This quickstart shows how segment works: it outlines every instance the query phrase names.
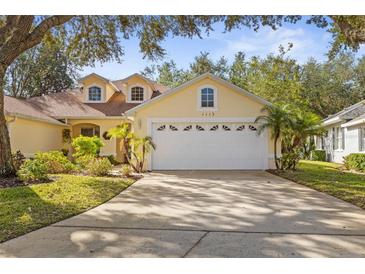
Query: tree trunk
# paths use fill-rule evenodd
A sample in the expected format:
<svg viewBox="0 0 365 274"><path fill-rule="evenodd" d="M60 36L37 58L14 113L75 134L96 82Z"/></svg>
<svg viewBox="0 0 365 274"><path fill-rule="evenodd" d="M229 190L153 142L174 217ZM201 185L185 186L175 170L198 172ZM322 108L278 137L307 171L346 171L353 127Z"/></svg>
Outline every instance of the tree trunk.
<svg viewBox="0 0 365 274"><path fill-rule="evenodd" d="M279 138L277 137L279 136L275 136L274 141L274 156L276 169L280 169L279 166L277 154L277 142Z"/></svg>
<svg viewBox="0 0 365 274"><path fill-rule="evenodd" d="M142 157L140 165L140 169L142 173L143 172L145 159L146 150L146 146L144 143L142 146Z"/></svg>
<svg viewBox="0 0 365 274"><path fill-rule="evenodd" d="M125 153L125 154L127 161L134 171L138 173L138 169L133 163L129 153L133 153L130 150L130 145L128 140L124 138L123 141L123 145Z"/></svg>
<svg viewBox="0 0 365 274"><path fill-rule="evenodd" d="M15 169L13 165L12 160L10 140L9 134L5 118L4 107L4 93L3 89L5 80L5 76L6 66L2 65L4 66L0 66L0 177L4 177L11 176L15 174Z"/></svg>

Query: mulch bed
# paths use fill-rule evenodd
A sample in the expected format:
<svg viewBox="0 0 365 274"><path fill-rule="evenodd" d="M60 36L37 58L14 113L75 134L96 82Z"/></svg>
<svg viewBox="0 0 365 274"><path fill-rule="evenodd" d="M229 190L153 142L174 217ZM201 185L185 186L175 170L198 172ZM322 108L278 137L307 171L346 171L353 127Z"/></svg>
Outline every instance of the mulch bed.
<svg viewBox="0 0 365 274"><path fill-rule="evenodd" d="M49 183L53 181L58 177L56 176L49 176L50 180L41 181L25 182L16 177L10 177L4 178L0 177L0 189L3 188L8 188L15 187L32 185L37 184ZM129 176L124 176L116 174L111 174L102 177L117 178L130 178L136 180L140 179L144 176L140 174L133 174ZM79 174L75 174L73 175L80 176L88 176L88 175L80 173Z"/></svg>
<svg viewBox="0 0 365 274"><path fill-rule="evenodd" d="M9 188L13 187L26 186L36 184L40 184L52 182L52 180L38 181L30 182L32 183L25 182L16 177L10 177L4 178L0 177L0 189L3 188Z"/></svg>
<svg viewBox="0 0 365 274"><path fill-rule="evenodd" d="M5 178L1 178L0 176L0 188L10 187L23 186L27 185L27 184L16 177Z"/></svg>

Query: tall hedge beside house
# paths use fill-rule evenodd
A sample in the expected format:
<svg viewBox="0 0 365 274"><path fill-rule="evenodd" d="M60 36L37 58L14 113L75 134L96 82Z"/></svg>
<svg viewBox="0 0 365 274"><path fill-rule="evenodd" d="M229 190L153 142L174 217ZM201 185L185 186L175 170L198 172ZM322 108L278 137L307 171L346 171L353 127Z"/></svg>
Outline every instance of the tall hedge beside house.
<svg viewBox="0 0 365 274"><path fill-rule="evenodd" d="M344 164L347 169L360 171L365 172L365 153L353 153L346 156L344 158Z"/></svg>

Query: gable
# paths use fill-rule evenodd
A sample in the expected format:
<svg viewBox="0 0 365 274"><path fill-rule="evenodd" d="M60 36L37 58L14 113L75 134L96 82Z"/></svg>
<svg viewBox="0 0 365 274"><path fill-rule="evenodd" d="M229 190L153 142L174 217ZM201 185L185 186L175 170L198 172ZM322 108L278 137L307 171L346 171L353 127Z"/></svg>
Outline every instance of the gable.
<svg viewBox="0 0 365 274"><path fill-rule="evenodd" d="M125 96L128 103L133 103L131 100L131 89L134 87L139 87L143 88L144 92L144 100L147 100L151 98L153 94L154 88L151 81L144 77L138 74L134 74L130 76L121 80L113 81L113 82L118 88Z"/></svg>
<svg viewBox="0 0 365 274"><path fill-rule="evenodd" d="M163 117L250 117L255 117L261 114L261 110L265 104L269 104L268 102L233 85L210 74L206 74L177 88L177 90L168 91L167 93L145 103L129 111L128 114L132 114L136 112L138 116ZM217 105L214 110L207 109L205 110L199 109L200 90L204 87L211 87L216 89L216 97Z"/></svg>
<svg viewBox="0 0 365 274"><path fill-rule="evenodd" d="M88 102L88 96L89 88L95 86L101 89L102 93L102 101L100 102L107 102L114 94L117 90L110 82L109 80L96 74L91 74L81 79L80 81L83 85L83 92L82 90L83 96L83 102Z"/></svg>

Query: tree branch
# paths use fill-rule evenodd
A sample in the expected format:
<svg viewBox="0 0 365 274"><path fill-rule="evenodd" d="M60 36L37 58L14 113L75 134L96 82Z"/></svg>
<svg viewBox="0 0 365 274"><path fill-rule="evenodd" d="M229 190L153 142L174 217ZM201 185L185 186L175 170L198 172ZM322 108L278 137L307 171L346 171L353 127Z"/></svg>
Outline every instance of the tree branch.
<svg viewBox="0 0 365 274"><path fill-rule="evenodd" d="M44 37L45 34L52 28L63 24L72 19L75 16L68 16L64 15L66 16L52 16L45 19L37 26L34 29L26 38L26 40L23 47L23 51L24 51L40 43Z"/></svg>
<svg viewBox="0 0 365 274"><path fill-rule="evenodd" d="M61 25L70 20L74 16L51 16L45 19L29 33L30 30L33 24L34 16L20 16L17 23L14 28L13 32L10 36L6 43L0 47L0 63L1 63L7 66L11 64L17 57L25 51L33 47L41 42L47 32L53 27Z"/></svg>
<svg viewBox="0 0 365 274"><path fill-rule="evenodd" d="M357 45L365 42L365 31L363 27L365 25L365 21L363 20L358 20L356 25L351 21L351 17L347 16L330 16L330 17L334 22L340 30L347 42L351 45Z"/></svg>
<svg viewBox="0 0 365 274"><path fill-rule="evenodd" d="M12 36L9 34L12 32L14 28L17 24L18 20L19 20L20 16L6 16L6 22L4 26L0 28L0 45L6 44L5 43L7 38Z"/></svg>
<svg viewBox="0 0 365 274"><path fill-rule="evenodd" d="M45 19L37 26L34 29L30 34L29 37L30 40L38 40L43 38L46 33L47 32L52 28L63 24L72 19L75 16L62 15L64 16L52 16Z"/></svg>

